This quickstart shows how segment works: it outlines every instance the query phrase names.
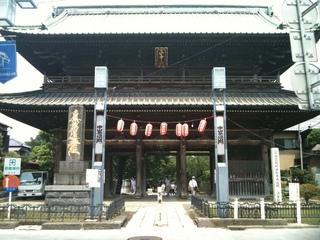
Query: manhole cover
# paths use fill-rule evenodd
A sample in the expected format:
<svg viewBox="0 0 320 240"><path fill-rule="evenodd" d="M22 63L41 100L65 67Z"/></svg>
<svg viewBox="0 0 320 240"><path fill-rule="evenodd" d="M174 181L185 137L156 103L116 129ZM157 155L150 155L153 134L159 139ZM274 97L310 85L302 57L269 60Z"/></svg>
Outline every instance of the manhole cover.
<svg viewBox="0 0 320 240"><path fill-rule="evenodd" d="M134 236L136 237L131 237L126 240L162 240L162 239L161 237L151 236Z"/></svg>

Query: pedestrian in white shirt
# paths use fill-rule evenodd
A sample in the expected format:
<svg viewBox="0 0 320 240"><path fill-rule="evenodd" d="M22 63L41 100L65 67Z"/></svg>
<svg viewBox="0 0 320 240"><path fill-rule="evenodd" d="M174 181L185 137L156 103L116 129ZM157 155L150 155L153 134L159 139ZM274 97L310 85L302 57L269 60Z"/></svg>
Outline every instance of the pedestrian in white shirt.
<svg viewBox="0 0 320 240"><path fill-rule="evenodd" d="M188 187L189 185L189 190L190 190L192 195L195 196L196 191L198 187L197 182L194 175L193 177L192 175L192 178L189 182Z"/></svg>

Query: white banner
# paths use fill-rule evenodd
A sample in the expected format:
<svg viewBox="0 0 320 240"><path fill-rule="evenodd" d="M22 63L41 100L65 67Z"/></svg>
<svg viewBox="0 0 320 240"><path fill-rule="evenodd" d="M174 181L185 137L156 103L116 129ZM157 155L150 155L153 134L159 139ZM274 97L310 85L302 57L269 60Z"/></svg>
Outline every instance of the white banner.
<svg viewBox="0 0 320 240"><path fill-rule="evenodd" d="M280 164L279 149L277 148L271 148L271 163L272 173L273 191L273 198L274 202L282 202L281 182L280 168Z"/></svg>
<svg viewBox="0 0 320 240"><path fill-rule="evenodd" d="M300 199L300 188L299 183L289 183L289 201L291 201L295 202Z"/></svg>
<svg viewBox="0 0 320 240"><path fill-rule="evenodd" d="M96 120L96 130L95 147L95 154L102 154L103 150L103 132L104 116L102 115L97 115Z"/></svg>
<svg viewBox="0 0 320 240"><path fill-rule="evenodd" d="M5 158L4 160L4 164L3 175L20 175L21 169L21 158Z"/></svg>
<svg viewBox="0 0 320 240"><path fill-rule="evenodd" d="M97 169L86 169L86 184L87 184L89 188L100 188L99 175L99 170Z"/></svg>
<svg viewBox="0 0 320 240"><path fill-rule="evenodd" d="M216 138L217 146L217 154L219 155L223 155L225 154L224 137L224 120L222 116L217 116L216 119L216 131L217 140Z"/></svg>

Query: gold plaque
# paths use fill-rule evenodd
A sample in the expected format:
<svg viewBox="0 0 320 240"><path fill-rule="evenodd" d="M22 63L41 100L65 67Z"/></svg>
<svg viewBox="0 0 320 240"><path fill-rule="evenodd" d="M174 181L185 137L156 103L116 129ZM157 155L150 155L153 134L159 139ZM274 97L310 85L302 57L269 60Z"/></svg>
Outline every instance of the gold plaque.
<svg viewBox="0 0 320 240"><path fill-rule="evenodd" d="M168 47L156 47L155 50L155 67L158 68L164 68L168 67Z"/></svg>

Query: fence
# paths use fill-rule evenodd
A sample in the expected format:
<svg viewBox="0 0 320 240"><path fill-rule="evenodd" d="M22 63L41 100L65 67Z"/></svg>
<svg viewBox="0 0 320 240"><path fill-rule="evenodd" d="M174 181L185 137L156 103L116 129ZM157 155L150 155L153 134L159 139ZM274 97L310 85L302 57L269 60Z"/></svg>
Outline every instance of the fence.
<svg viewBox="0 0 320 240"><path fill-rule="evenodd" d="M191 204L204 216L211 218L216 218L220 217L229 218L251 218L280 219L284 219L293 220L297 219L297 208L295 203L259 203L255 202L237 203L237 200L233 203L228 202L226 203L211 203L204 199L198 197L192 196L191 199ZM304 219L311 218L316 219L320 219L320 204L301 204L301 218ZM237 214L235 215L235 209ZM264 211L262 215L261 211Z"/></svg>
<svg viewBox="0 0 320 240"><path fill-rule="evenodd" d="M125 205L125 201L123 197L114 200L108 205L100 205L96 206L84 205L39 205L35 206L28 204L20 205L10 204L0 206L0 221L15 220L26 223L30 222L35 223L41 223L50 221L53 222L62 222L83 221L92 217L90 213L95 212L101 213L98 218L99 221L108 220L120 214L124 209ZM10 206L10 219L8 219L8 214L9 208Z"/></svg>

